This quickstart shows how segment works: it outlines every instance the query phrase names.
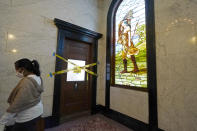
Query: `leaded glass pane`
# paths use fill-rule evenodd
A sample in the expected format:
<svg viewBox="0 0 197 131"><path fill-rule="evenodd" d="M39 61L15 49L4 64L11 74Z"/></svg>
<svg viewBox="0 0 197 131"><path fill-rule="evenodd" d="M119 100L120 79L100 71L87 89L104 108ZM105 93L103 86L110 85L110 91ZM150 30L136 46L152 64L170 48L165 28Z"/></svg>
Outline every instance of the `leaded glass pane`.
<svg viewBox="0 0 197 131"><path fill-rule="evenodd" d="M116 15L116 25L115 36L116 34L115 41L115 84L120 85L132 86L139 87L147 88L147 74L146 53L146 34L145 30L146 26L145 21L145 1L143 0L123 0L118 9Z"/></svg>

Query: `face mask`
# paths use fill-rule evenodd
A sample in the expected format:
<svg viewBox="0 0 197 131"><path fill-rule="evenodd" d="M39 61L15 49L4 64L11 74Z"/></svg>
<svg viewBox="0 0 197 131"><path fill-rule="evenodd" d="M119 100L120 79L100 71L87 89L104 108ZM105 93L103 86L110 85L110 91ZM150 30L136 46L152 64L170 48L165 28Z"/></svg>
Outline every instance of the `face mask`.
<svg viewBox="0 0 197 131"><path fill-rule="evenodd" d="M25 77L23 75L23 72L21 73L17 71L16 74L17 77L21 78Z"/></svg>

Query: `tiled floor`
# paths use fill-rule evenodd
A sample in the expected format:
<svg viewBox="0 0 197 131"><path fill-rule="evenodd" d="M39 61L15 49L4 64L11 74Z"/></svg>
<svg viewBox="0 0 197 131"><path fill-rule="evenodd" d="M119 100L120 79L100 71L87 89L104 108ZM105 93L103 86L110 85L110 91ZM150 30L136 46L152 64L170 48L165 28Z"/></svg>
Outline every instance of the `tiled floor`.
<svg viewBox="0 0 197 131"><path fill-rule="evenodd" d="M52 128L44 130L47 131L132 131L132 130L120 124L115 121L108 118L100 114L96 114L96 115L85 117L83 117L73 121L67 122L57 127Z"/></svg>

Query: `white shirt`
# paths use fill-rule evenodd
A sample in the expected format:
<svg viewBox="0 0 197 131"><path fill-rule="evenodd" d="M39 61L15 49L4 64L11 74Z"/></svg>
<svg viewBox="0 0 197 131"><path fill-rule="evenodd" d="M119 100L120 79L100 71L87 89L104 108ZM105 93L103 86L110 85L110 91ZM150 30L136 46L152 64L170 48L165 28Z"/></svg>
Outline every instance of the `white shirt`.
<svg viewBox="0 0 197 131"><path fill-rule="evenodd" d="M38 103L38 104L30 108L18 113L16 116L16 122L21 123L29 121L43 114L43 105L41 101ZM29 75L26 77L30 77L34 79L35 79L38 84L41 85L41 78L39 76L33 75Z"/></svg>
<svg viewBox="0 0 197 131"><path fill-rule="evenodd" d="M17 123L21 123L29 121L43 114L43 105L41 101L38 104L30 108L20 112L16 114L17 113L9 113L7 112L1 117L0 122L2 124L6 124L10 122L11 120L12 122L14 118ZM38 84L41 85L41 78L39 76L33 75L29 75L26 77L30 77L34 79L35 79Z"/></svg>

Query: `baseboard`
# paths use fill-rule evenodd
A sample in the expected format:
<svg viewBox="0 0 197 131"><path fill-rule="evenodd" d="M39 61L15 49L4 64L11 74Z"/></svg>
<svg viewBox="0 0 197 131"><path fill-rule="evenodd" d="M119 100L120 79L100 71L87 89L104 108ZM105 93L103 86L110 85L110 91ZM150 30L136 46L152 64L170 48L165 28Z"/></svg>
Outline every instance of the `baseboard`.
<svg viewBox="0 0 197 131"><path fill-rule="evenodd" d="M106 109L104 106L100 105L96 105L96 112L94 113L100 113L109 118L118 122L135 131L150 131L149 129L149 125L143 122L128 116L119 112L115 111L111 109ZM45 122L45 129L54 127L59 125L59 123L57 117L51 116L44 118ZM157 130L159 131L163 131L165 130L159 129Z"/></svg>
<svg viewBox="0 0 197 131"><path fill-rule="evenodd" d="M165 131L165 130L158 128L158 131Z"/></svg>
<svg viewBox="0 0 197 131"><path fill-rule="evenodd" d="M96 113L101 113L102 115L105 111L106 113L106 108L104 106L100 105L96 105Z"/></svg>
<svg viewBox="0 0 197 131"><path fill-rule="evenodd" d="M45 117L43 118L44 120L45 129L51 128L59 125L59 121L58 121L57 117L51 116L47 116L49 117Z"/></svg>
<svg viewBox="0 0 197 131"><path fill-rule="evenodd" d="M111 109L107 109L103 106L101 105L97 105L97 111L98 113L102 113L103 115L116 121L135 131L150 131L149 129L149 125L143 122L128 116L119 112L115 111ZM159 129L157 130L159 131L163 131L165 130Z"/></svg>

